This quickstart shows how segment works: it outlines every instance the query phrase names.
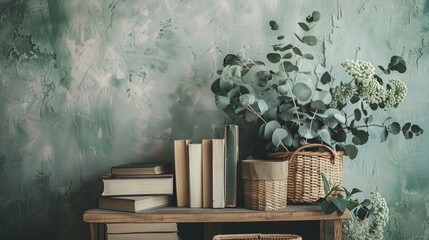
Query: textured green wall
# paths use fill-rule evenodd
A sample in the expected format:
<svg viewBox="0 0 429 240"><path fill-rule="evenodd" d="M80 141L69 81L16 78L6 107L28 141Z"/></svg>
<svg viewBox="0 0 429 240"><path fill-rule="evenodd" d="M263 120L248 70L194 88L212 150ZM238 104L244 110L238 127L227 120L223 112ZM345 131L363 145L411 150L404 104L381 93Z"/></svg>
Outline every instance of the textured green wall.
<svg viewBox="0 0 429 240"><path fill-rule="evenodd" d="M210 88L225 54L241 52L252 58L263 58L269 47L268 40L273 38L267 25L268 20L277 20L289 36L297 29L296 21L314 10L320 11L323 18L316 33L323 37L324 55L327 65L334 65L333 76L342 71L339 66L341 60L359 58L384 65L392 54L401 55L408 62L408 71L402 78L408 86L410 94L400 108L390 112L399 122L414 121L424 128L428 128L429 76L429 0L287 1L215 1L177 0L173 1L123 0L2 0L0 6L0 239L88 239L87 226L81 222L81 214L86 209L95 207L97 195L101 192L99 177L108 171L111 165L143 159L171 160L171 139L186 138L217 137L224 121L223 114L215 107ZM428 136L424 135L409 142L397 137L382 145L373 139L367 147L362 147L358 159L346 164L346 185L358 187L366 191L378 190L387 198L391 213L391 221L387 228L386 239L426 239L429 235L429 189Z"/></svg>

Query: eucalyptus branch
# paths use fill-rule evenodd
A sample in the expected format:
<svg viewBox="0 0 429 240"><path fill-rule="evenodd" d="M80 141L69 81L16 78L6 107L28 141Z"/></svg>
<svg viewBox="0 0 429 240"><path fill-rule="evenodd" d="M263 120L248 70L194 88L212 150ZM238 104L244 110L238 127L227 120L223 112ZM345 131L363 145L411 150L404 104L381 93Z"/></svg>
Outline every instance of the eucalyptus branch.
<svg viewBox="0 0 429 240"><path fill-rule="evenodd" d="M254 114L265 123L266 123L266 120L254 109L249 105L245 104L241 102L241 103L243 106Z"/></svg>

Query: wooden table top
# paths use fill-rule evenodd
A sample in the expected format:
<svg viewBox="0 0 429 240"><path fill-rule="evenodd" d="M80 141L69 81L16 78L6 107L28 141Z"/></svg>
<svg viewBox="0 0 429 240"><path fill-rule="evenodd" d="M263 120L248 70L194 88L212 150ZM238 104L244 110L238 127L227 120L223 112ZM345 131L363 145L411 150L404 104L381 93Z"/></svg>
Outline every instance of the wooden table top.
<svg viewBox="0 0 429 240"><path fill-rule="evenodd" d="M197 208L188 208L166 207L136 213L95 209L88 210L83 215L84 222L91 223L100 223L151 222L177 222L181 223L214 222L249 222L280 221L311 221L348 219L350 216L347 211L342 217L335 213L330 215L326 215L320 210L320 206L314 205L294 205L290 204L284 210L272 211L265 211L251 210L243 208L227 208L219 209Z"/></svg>

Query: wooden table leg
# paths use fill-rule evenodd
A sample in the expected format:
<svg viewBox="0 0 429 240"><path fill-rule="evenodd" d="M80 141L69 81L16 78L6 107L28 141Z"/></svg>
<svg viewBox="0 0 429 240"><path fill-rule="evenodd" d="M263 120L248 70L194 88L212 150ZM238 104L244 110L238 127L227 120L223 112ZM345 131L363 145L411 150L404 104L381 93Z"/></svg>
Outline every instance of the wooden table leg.
<svg viewBox="0 0 429 240"><path fill-rule="evenodd" d="M215 235L223 233L222 232L222 223L204 223L204 240L212 240Z"/></svg>
<svg viewBox="0 0 429 240"><path fill-rule="evenodd" d="M342 220L332 220L328 221L320 221L320 239L323 240L342 240Z"/></svg>

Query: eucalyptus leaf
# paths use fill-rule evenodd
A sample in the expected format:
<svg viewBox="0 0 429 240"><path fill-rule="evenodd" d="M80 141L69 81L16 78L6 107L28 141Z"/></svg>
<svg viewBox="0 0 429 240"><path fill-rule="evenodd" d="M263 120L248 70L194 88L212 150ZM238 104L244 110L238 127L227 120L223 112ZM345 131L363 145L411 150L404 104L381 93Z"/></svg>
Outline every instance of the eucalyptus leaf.
<svg viewBox="0 0 429 240"><path fill-rule="evenodd" d="M289 72L298 71L298 67L293 64L289 61L284 61L281 66L283 67L284 71Z"/></svg>
<svg viewBox="0 0 429 240"><path fill-rule="evenodd" d="M281 35L276 38L279 40L283 40L285 38L284 35Z"/></svg>
<svg viewBox="0 0 429 240"><path fill-rule="evenodd" d="M327 72L325 72L321 77L321 82L324 84L326 84L330 82L331 80L331 75Z"/></svg>
<svg viewBox="0 0 429 240"><path fill-rule="evenodd" d="M390 133L394 135L396 135L400 133L401 129L401 127L399 123L398 122L394 122L390 124L387 129L389 132Z"/></svg>
<svg viewBox="0 0 429 240"><path fill-rule="evenodd" d="M329 145L331 144L331 137L329 131L327 127L323 128L321 128L317 131L317 135L321 138L323 142Z"/></svg>
<svg viewBox="0 0 429 240"><path fill-rule="evenodd" d="M358 150L356 146L348 144L348 145L345 146L345 151L347 155L350 159L352 159L356 158L357 154L358 154Z"/></svg>
<svg viewBox="0 0 429 240"><path fill-rule="evenodd" d="M230 98L224 96L218 95L215 98L215 103L217 107L221 109L225 109L230 106Z"/></svg>
<svg viewBox="0 0 429 240"><path fill-rule="evenodd" d="M302 43L303 42L308 45L311 46L315 46L317 43L317 39L316 37L311 35L306 35L308 36L304 36L302 39Z"/></svg>
<svg viewBox="0 0 429 240"><path fill-rule="evenodd" d="M279 29L279 25L273 20L272 19L269 23L269 24L271 28L271 30L278 30Z"/></svg>
<svg viewBox="0 0 429 240"><path fill-rule="evenodd" d="M246 106L248 106L252 105L255 101L256 99L254 95L250 94L243 94L245 95L241 95L239 98L240 103L241 103Z"/></svg>
<svg viewBox="0 0 429 240"><path fill-rule="evenodd" d="M294 53L300 56L302 56L303 55L301 51L298 47L293 47L293 49L292 49Z"/></svg>
<svg viewBox="0 0 429 240"><path fill-rule="evenodd" d="M316 11L313 11L312 14L313 20L314 22L318 22L320 20L321 16L320 12Z"/></svg>
<svg viewBox="0 0 429 240"><path fill-rule="evenodd" d="M378 133L375 127L370 126L369 128L368 126L368 132L369 136L373 139L376 139L378 137Z"/></svg>
<svg viewBox="0 0 429 240"><path fill-rule="evenodd" d="M334 113L334 118L340 123L344 124L346 120L345 116L343 114L339 113Z"/></svg>
<svg viewBox="0 0 429 240"><path fill-rule="evenodd" d="M315 57L311 54L305 54L301 57L311 60L315 59L313 58Z"/></svg>
<svg viewBox="0 0 429 240"><path fill-rule="evenodd" d="M281 126L279 122L275 120L274 120L267 122L264 129L264 139L267 140L271 140L273 134L276 129L281 128Z"/></svg>
<svg viewBox="0 0 429 240"><path fill-rule="evenodd" d="M282 57L285 59L291 59L293 55L291 55L293 54L289 52L287 53Z"/></svg>
<svg viewBox="0 0 429 240"><path fill-rule="evenodd" d="M387 131L387 127L383 128L380 134L380 138L381 142L385 142L387 139L389 132ZM404 135L405 137L405 132Z"/></svg>
<svg viewBox="0 0 429 240"><path fill-rule="evenodd" d="M277 128L273 133L272 135L272 139L271 140L274 146L278 147L282 144L283 140L287 138L288 137L288 133L285 129L281 128Z"/></svg>
<svg viewBox="0 0 429 240"><path fill-rule="evenodd" d="M360 120L362 116L361 111L359 109L355 109L354 112L354 116L356 121L360 121Z"/></svg>
<svg viewBox="0 0 429 240"><path fill-rule="evenodd" d="M301 101L304 102L309 100L312 94L312 90L311 89L307 84L303 83L298 83L294 85L292 89L292 93Z"/></svg>
<svg viewBox="0 0 429 240"><path fill-rule="evenodd" d="M321 100L315 100L317 101L312 101L310 106L311 106L312 109L325 110L326 110L326 106L324 102Z"/></svg>
<svg viewBox="0 0 429 240"><path fill-rule="evenodd" d="M267 56L266 56L268 60L272 63L278 63L281 59L282 58L280 54L276 53L268 53Z"/></svg>
<svg viewBox="0 0 429 240"><path fill-rule="evenodd" d="M307 24L306 24L302 22L298 22L298 25L305 31L309 31L310 29Z"/></svg>
<svg viewBox="0 0 429 240"><path fill-rule="evenodd" d="M423 133L423 129L422 129L417 125L413 124L411 127L411 131L417 136L421 135Z"/></svg>
<svg viewBox="0 0 429 240"><path fill-rule="evenodd" d="M342 142L346 141L347 135L345 131L343 130L338 130L340 131L335 131L331 132L332 139L338 142Z"/></svg>

